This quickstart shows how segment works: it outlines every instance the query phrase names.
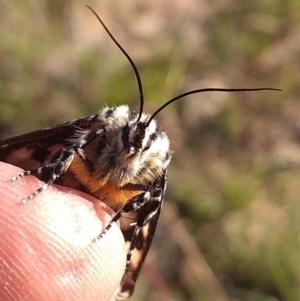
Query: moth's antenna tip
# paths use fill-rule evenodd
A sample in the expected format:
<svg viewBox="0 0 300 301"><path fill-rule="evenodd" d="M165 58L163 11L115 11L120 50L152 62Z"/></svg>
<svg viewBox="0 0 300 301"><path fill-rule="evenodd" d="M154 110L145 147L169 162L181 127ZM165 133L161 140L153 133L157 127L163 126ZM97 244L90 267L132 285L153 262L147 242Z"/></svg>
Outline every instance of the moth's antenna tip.
<svg viewBox="0 0 300 301"><path fill-rule="evenodd" d="M148 121L147 126L149 125L156 115L160 112L166 107L175 101L189 95L206 92L240 92L269 91L282 91L282 89L267 87L263 87L261 88L204 88L192 90L189 91L181 94L171 99L164 104L155 111L152 115Z"/></svg>
<svg viewBox="0 0 300 301"><path fill-rule="evenodd" d="M85 5L86 7L87 8L93 12L95 11L88 5Z"/></svg>

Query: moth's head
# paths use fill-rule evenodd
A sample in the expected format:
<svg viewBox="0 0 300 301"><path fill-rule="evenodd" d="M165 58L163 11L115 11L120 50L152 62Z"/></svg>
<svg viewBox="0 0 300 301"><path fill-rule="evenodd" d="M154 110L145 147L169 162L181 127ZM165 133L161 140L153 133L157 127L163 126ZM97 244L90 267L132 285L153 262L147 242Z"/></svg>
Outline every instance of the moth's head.
<svg viewBox="0 0 300 301"><path fill-rule="evenodd" d="M151 142L148 137L144 137L146 136L147 128L147 124L144 122L139 121L141 122L129 124L131 123L128 122L122 129L122 133L121 137L122 145L125 155L128 159L132 159L136 156L141 154L144 149L145 145L145 141L150 146Z"/></svg>
<svg viewBox="0 0 300 301"><path fill-rule="evenodd" d="M123 127L121 139L124 150L128 159L132 159L136 156L140 156L144 154L149 154L157 153L160 148L164 152L169 151L169 141L166 133L161 130L154 119L149 122L151 116L143 113L139 119L140 120L136 120L137 116L133 120L129 120L127 124Z"/></svg>
<svg viewBox="0 0 300 301"><path fill-rule="evenodd" d="M166 133L160 129L155 120L151 119L151 115L142 113L140 116L136 111L131 110L127 105L123 105L111 108L106 108L100 112L99 118L107 124L105 128L105 137L103 137L99 146L99 151L98 163L101 167L102 172L109 171L110 175L115 181L118 176L118 182L139 182L143 184L147 181L152 181L163 174L169 164L171 158L171 154L169 140Z"/></svg>
<svg viewBox="0 0 300 301"><path fill-rule="evenodd" d="M122 139L122 145L124 149L124 155L128 162L132 162L132 166L136 166L140 170L144 170L149 169L154 170L157 174L156 176L160 175L167 167L171 158L171 154L169 140L166 133L161 130L154 119L150 120L151 116L143 113L138 120L133 120L131 121L123 127L121 141Z"/></svg>

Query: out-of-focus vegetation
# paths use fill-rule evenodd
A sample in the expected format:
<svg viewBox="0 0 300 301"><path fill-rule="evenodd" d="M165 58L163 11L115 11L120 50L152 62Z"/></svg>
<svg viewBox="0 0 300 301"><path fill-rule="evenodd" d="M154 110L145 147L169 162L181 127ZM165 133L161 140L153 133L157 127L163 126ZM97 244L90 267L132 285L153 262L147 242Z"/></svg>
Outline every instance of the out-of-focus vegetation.
<svg viewBox="0 0 300 301"><path fill-rule="evenodd" d="M161 113L159 119L162 126L169 134L175 154L169 170L169 182L166 201L153 246L132 300L285 301L300 301L300 144L300 105L299 101L300 65L300 2L296 0L271 0L249 1L227 0L212 1L192 0L159 1L155 0L137 1L95 0L86 2L78 0L24 1L1 1L0 18L0 126L2 138L96 113L104 104L110 105L126 103L134 107L138 106L138 93L133 73L127 61L84 5L89 4L96 10L137 64L144 82L147 112L151 112L173 96L187 90L202 87L257 87L268 86L282 88L284 92L266 92L231 94L201 94L181 100Z"/></svg>

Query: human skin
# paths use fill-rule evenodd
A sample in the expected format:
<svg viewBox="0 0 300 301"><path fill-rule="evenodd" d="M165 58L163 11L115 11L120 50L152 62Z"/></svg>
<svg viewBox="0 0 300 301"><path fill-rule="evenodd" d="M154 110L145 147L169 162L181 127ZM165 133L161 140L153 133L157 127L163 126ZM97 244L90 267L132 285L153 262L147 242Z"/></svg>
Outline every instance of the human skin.
<svg viewBox="0 0 300 301"><path fill-rule="evenodd" d="M32 301L41 300L88 300L109 301L117 288L124 271L126 256L124 240L121 231L116 224L98 241L93 240L101 233L103 228L111 218L112 210L106 208L97 200L83 193L64 187L53 185L24 205L20 201L41 186L41 182L33 176L27 176L13 183L11 178L20 173L20 169L11 165L0 162L0 189L2 196L0 210L0 300L4 301L19 300L28 300Z"/></svg>

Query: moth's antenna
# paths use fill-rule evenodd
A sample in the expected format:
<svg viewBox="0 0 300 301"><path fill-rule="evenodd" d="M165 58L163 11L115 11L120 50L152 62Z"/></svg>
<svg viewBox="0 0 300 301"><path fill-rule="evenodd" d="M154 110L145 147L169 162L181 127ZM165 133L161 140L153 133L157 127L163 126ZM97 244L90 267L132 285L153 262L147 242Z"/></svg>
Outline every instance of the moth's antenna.
<svg viewBox="0 0 300 301"><path fill-rule="evenodd" d="M158 114L160 112L166 107L177 100L189 95L205 92L237 92L256 91L282 91L281 89L273 88L204 88L200 89L197 89L186 92L179 95L173 98L168 101L154 112L148 121L146 126L148 126L151 122Z"/></svg>
<svg viewBox="0 0 300 301"><path fill-rule="evenodd" d="M129 55L125 50L115 38L112 34L98 15L90 6L86 5L87 8L94 14L105 30L110 37L118 47L125 56L131 65L134 71L137 82L138 87L139 91L140 105L140 109L138 117L137 122L139 121L142 115L144 108L144 95L142 82L137 68L133 61Z"/></svg>

